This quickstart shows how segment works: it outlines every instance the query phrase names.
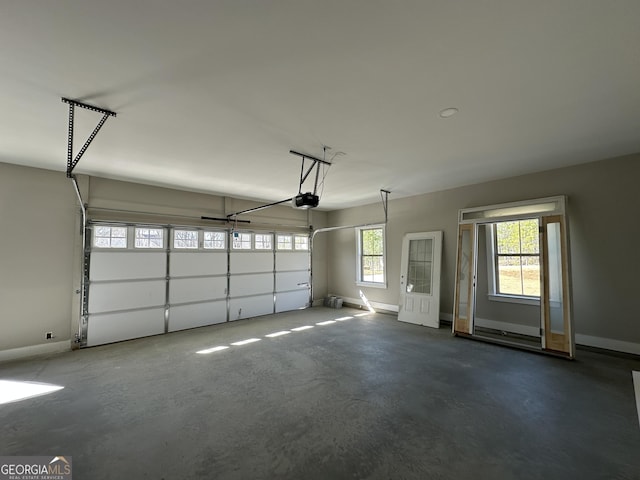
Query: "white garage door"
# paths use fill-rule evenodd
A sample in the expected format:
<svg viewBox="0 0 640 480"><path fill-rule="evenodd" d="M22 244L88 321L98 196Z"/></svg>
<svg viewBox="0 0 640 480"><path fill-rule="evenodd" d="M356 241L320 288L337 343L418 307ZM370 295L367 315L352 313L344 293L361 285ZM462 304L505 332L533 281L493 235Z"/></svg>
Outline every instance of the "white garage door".
<svg viewBox="0 0 640 480"><path fill-rule="evenodd" d="M274 268L273 233L233 232L232 237L230 260L230 277L229 290L230 294L229 309L229 320L235 320L274 313Z"/></svg>
<svg viewBox="0 0 640 480"><path fill-rule="evenodd" d="M93 229L93 250L90 257L88 277L89 281L88 297L85 302L87 313L86 336L86 346L92 346L161 333L165 332L167 256L164 246L166 229L155 227L136 227L96 225Z"/></svg>
<svg viewBox="0 0 640 480"><path fill-rule="evenodd" d="M311 306L311 261L308 235L292 234L276 234L276 311L280 312L304 308Z"/></svg>
<svg viewBox="0 0 640 480"><path fill-rule="evenodd" d="M82 345L91 346L301 308L309 306L310 282L308 236L291 234L217 231L194 228L172 228L161 226L144 226L93 224L91 228L91 248L85 260L88 283L84 305L85 317Z"/></svg>
<svg viewBox="0 0 640 480"><path fill-rule="evenodd" d="M168 332L225 322L227 318L227 274L228 268L226 243L227 231L214 232L189 229L172 229L172 248L169 255L169 271Z"/></svg>

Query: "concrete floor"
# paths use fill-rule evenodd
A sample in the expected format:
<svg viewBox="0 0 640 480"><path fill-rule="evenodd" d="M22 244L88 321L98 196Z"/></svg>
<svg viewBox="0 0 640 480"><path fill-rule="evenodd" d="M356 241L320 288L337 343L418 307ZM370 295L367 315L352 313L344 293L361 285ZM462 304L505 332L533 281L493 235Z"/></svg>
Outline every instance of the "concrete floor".
<svg viewBox="0 0 640 480"><path fill-rule="evenodd" d="M580 350L574 362L454 337L445 329L436 330L397 322L392 315L371 314L325 325L315 323L362 312L356 310L316 308L71 352L55 356L0 365L0 378L54 383L66 387L56 393L0 406L0 455L71 455L76 479L372 479L640 479L640 436L631 371L640 369L640 360ZM194 353L204 348L222 346L249 338L261 338L257 342L204 355ZM271 338L267 334L305 325L315 328Z"/></svg>

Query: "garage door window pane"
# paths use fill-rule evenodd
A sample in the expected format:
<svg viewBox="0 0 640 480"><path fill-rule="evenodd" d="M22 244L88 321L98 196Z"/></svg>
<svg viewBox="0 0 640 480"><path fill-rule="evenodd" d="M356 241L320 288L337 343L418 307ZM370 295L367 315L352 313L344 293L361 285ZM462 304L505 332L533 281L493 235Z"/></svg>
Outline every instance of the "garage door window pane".
<svg viewBox="0 0 640 480"><path fill-rule="evenodd" d="M280 250L292 250L293 248L292 236L290 235L278 235L277 238L277 249Z"/></svg>
<svg viewBox="0 0 640 480"><path fill-rule="evenodd" d="M272 250L272 234L255 234L255 249L262 250Z"/></svg>
<svg viewBox="0 0 640 480"><path fill-rule="evenodd" d="M251 249L252 245L251 246L252 235L249 233L241 233L235 232L233 235L233 240L232 245L233 249Z"/></svg>
<svg viewBox="0 0 640 480"><path fill-rule="evenodd" d="M126 227L96 226L94 229L94 246L100 248L126 248L127 244L127 231Z"/></svg>
<svg viewBox="0 0 640 480"><path fill-rule="evenodd" d="M174 230L174 248L179 249L198 249L198 232L196 231Z"/></svg>
<svg viewBox="0 0 640 480"><path fill-rule="evenodd" d="M308 250L309 246L309 238L306 236L296 235L295 238L295 250Z"/></svg>
<svg viewBox="0 0 640 480"><path fill-rule="evenodd" d="M163 248L164 245L163 230L158 228L135 228L135 248Z"/></svg>
<svg viewBox="0 0 640 480"><path fill-rule="evenodd" d="M204 249L226 249L226 236L225 232L204 232Z"/></svg>

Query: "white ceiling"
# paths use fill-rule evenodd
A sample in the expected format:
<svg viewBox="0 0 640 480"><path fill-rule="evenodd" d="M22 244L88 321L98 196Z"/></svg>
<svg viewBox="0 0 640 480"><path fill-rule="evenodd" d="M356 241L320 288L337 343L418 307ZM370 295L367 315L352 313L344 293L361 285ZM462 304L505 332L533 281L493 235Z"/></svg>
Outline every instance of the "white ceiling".
<svg viewBox="0 0 640 480"><path fill-rule="evenodd" d="M426 0L412 1L336 0L294 1L242 0L214 1L140 0L0 0L0 161L65 171L68 106L59 99L68 97L118 112L109 119L77 167L75 172L275 202L297 193L301 159L287 153L292 149L323 158L322 145L331 146L326 159L335 157L326 177L321 208L330 209L378 201L380 188L391 189L393 198L617 156L640 151L640 2L636 0ZM100 114L76 109L76 151L100 118ZM460 113L448 119L439 118L439 110L456 106Z"/></svg>

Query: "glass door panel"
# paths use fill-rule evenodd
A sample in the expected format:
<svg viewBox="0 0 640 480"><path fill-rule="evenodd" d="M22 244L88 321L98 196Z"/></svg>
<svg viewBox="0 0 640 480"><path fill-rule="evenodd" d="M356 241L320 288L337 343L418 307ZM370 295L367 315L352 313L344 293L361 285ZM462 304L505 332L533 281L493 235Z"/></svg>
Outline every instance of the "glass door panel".
<svg viewBox="0 0 640 480"><path fill-rule="evenodd" d="M407 293L417 293L432 294L432 272L433 250L433 239L424 239L410 240L409 247L409 255L407 269L407 278L406 289Z"/></svg>

